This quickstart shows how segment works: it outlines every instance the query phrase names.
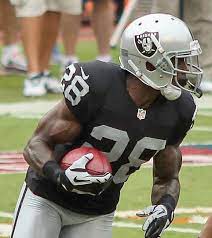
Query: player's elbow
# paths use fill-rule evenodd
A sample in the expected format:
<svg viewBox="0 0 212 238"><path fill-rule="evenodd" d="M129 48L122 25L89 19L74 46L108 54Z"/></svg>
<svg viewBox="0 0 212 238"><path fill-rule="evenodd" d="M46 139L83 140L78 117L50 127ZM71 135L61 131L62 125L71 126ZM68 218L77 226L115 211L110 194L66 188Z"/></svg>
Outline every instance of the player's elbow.
<svg viewBox="0 0 212 238"><path fill-rule="evenodd" d="M37 155L38 146L39 140L38 141L37 137L32 137L29 141L25 147L23 152L23 156L26 162L30 165L35 164L33 163L37 163L37 161L35 161L39 159Z"/></svg>
<svg viewBox="0 0 212 238"><path fill-rule="evenodd" d="M174 146L166 146L166 148L157 155L154 158L154 179L155 181L159 181L161 184L161 181L169 182L171 180L177 180L181 166L182 162L182 156L179 148Z"/></svg>
<svg viewBox="0 0 212 238"><path fill-rule="evenodd" d="M180 160L182 156L179 146L171 145L165 147L167 148L163 150L164 155L163 153L164 158L165 157L168 157L175 160Z"/></svg>
<svg viewBox="0 0 212 238"><path fill-rule="evenodd" d="M24 149L23 154L23 156L25 160L28 164L31 164L31 161L33 157L31 155L33 152L33 139L31 139L27 144Z"/></svg>

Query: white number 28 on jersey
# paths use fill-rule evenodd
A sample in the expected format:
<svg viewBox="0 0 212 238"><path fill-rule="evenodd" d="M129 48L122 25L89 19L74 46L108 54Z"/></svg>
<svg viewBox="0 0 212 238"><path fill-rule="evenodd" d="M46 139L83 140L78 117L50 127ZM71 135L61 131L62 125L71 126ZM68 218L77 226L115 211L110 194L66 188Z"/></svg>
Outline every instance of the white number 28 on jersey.
<svg viewBox="0 0 212 238"><path fill-rule="evenodd" d="M74 64L67 66L66 72L63 77L62 80L62 85L64 93L65 98L66 98L71 102L72 106L76 106L81 100L82 97L86 95L89 91L89 86L86 82L86 81L89 77L89 75L85 75L84 71L83 70L81 66L81 75L75 75L73 78L73 76L76 71ZM72 82L65 88L65 82L67 82L70 81Z"/></svg>
<svg viewBox="0 0 212 238"><path fill-rule="evenodd" d="M113 177L113 182L117 184L125 182L129 176L129 172L131 167L138 168L146 161L140 159L140 157L146 148L147 149L151 150L156 153L160 150L164 149L166 144L166 140L148 137L144 137L136 142L134 147L128 157L129 162L121 165ZM127 132L122 130L117 129L106 125L99 125L101 126L94 127L91 133L91 136L99 141L103 141L104 137L105 138L115 142L113 146L109 152L105 152L110 162L114 162L120 159L120 158L124 152L130 141L130 139ZM82 145L92 147L92 145L86 142Z"/></svg>

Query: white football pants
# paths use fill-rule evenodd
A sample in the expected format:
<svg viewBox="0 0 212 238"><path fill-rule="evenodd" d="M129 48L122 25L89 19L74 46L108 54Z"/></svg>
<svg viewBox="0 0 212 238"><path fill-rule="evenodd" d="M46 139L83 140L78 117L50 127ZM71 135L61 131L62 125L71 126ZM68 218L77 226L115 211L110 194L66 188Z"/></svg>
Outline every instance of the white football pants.
<svg viewBox="0 0 212 238"><path fill-rule="evenodd" d="M84 237L89 238L112 238L112 224L114 212L106 215L95 216L91 215L85 215L73 212L58 205L48 200L35 195L26 187L25 183L21 191L17 204L14 216L13 227L11 238L76 238L80 238Z"/></svg>

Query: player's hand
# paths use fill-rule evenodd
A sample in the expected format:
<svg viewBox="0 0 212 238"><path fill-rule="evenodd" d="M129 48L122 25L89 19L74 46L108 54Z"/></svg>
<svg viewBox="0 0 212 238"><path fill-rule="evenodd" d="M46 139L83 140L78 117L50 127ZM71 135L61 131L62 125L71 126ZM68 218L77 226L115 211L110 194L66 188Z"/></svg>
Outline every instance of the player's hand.
<svg viewBox="0 0 212 238"><path fill-rule="evenodd" d="M102 175L95 176L90 174L86 171L86 166L89 161L93 159L93 155L92 153L88 153L77 160L69 167L65 170L63 174L60 175L60 183L63 188L68 191L73 191L79 193L84 193L86 192L79 191L77 186L88 185L88 184L97 183L95 184L105 183L112 178L112 175L109 173Z"/></svg>
<svg viewBox="0 0 212 238"><path fill-rule="evenodd" d="M109 173L102 175L95 176L88 173L86 169L86 165L89 161L93 159L93 155L92 153L88 153L73 163L70 167L65 170L65 174L69 180L74 186L91 184L94 183L104 183L108 181L111 177L112 175Z"/></svg>
<svg viewBox="0 0 212 238"><path fill-rule="evenodd" d="M174 217L174 215L173 211L164 205L154 205L146 208L140 212L139 211L136 215L140 217L147 217L146 221L144 223L142 228L145 233L145 238L156 238L160 237L162 233L171 223Z"/></svg>

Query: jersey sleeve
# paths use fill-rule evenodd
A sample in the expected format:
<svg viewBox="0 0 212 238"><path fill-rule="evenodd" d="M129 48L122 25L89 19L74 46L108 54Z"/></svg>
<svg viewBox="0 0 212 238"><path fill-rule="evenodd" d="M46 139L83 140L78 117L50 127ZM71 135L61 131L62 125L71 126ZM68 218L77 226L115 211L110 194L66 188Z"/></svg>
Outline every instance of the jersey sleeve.
<svg viewBox="0 0 212 238"><path fill-rule="evenodd" d="M85 123L90 120L90 119L96 112L100 106L101 102L101 96L96 92L95 85L95 81L93 77L89 72L89 67L86 67L86 64L80 64L76 63L71 65L67 67L61 82L63 90L63 94L65 99L66 104L70 111L74 113L74 114L81 124Z"/></svg>
<svg viewBox="0 0 212 238"><path fill-rule="evenodd" d="M178 122L170 138L168 139L167 144L168 145L174 145L182 142L185 137L190 129L193 127L197 111L197 107L191 95L190 97L190 101L189 99L187 105L180 105L179 113L179 117Z"/></svg>

